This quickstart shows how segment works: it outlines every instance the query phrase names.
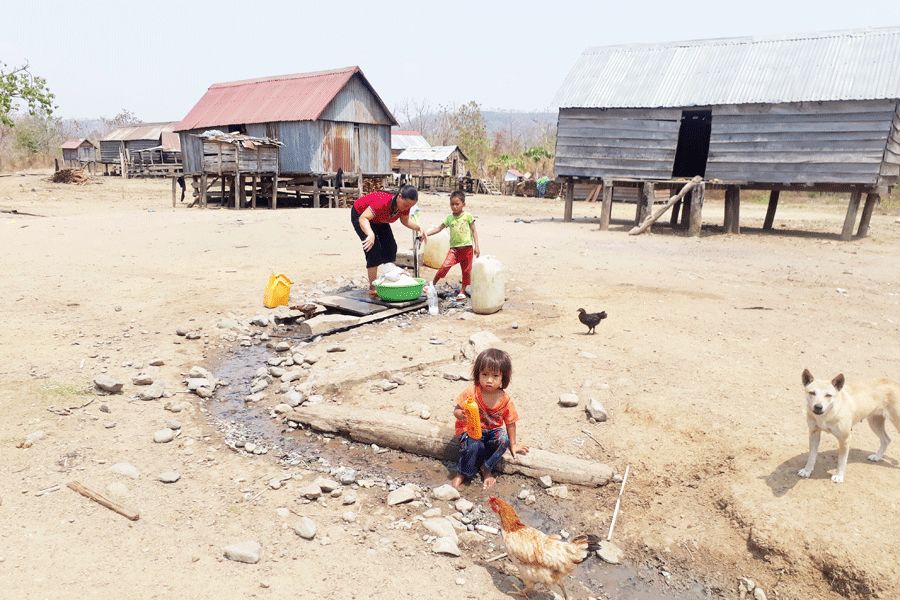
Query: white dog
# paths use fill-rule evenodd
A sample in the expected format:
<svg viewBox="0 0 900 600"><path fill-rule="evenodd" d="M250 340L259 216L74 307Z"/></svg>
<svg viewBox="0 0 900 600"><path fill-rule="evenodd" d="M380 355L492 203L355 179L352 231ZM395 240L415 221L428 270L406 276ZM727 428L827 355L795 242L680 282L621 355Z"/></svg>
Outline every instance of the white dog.
<svg viewBox="0 0 900 600"><path fill-rule="evenodd" d="M808 478L815 465L821 432L826 430L836 436L839 444L839 452L836 472L832 477L833 482L842 483L849 453L852 427L865 418L881 442L878 452L867 457L869 461L880 462L891 440L885 430L885 420L889 418L896 428L900 431L900 382L887 379L879 379L851 384L845 383L844 376L840 374L830 381L818 380L806 368L801 377L806 391L807 405L806 415L809 428L809 456L805 467L798 472L799 477Z"/></svg>

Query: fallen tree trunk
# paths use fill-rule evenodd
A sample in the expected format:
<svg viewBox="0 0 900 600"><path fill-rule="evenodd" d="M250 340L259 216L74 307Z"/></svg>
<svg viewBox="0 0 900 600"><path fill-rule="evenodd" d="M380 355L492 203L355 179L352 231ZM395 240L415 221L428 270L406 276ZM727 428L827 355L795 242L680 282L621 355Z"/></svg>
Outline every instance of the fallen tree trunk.
<svg viewBox="0 0 900 600"><path fill-rule="evenodd" d="M434 458L456 462L458 455L458 444L454 437L454 429L448 424L439 424L417 418L366 408L338 406L321 404L310 406L300 406L285 414L288 420L307 425L319 431L345 435L357 442L387 447ZM549 475L554 482L591 486L604 486L613 476L613 469L607 465L531 448L527 455L518 455L514 461L507 454L497 467L500 472L508 474L516 473L534 478Z"/></svg>
<svg viewBox="0 0 900 600"><path fill-rule="evenodd" d="M640 225L633 228L629 231L629 235L637 235L645 231L668 210L677 202L683 199L687 192L702 181L702 176L694 176L682 189L679 193L671 197L667 204L661 208L655 213L643 221Z"/></svg>

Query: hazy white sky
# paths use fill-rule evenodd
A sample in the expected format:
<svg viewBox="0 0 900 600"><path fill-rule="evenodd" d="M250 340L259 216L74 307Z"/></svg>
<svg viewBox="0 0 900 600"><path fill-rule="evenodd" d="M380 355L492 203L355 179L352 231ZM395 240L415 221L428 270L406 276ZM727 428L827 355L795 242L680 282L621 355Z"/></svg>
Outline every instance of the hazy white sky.
<svg viewBox="0 0 900 600"><path fill-rule="evenodd" d="M563 79L586 47L891 26L900 25L900 4L895 0L820 1L774 0L646 0L642 1L564 0L501 2L441 2L397 0L249 1L95 1L87 2L0 0L5 23L0 41L0 60L8 69L28 61L33 73L46 78L51 91L56 94L57 116L65 118L113 117L124 108L145 122L180 121L213 83L358 65L391 111L404 99L426 100L434 107L476 102L484 109L537 111L547 108Z"/></svg>

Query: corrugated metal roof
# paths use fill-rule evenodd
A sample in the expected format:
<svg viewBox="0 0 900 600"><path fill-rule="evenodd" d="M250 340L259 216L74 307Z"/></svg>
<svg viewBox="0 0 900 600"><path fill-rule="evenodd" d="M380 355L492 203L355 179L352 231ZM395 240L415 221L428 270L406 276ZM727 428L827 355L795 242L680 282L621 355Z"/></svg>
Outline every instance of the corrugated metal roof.
<svg viewBox="0 0 900 600"><path fill-rule="evenodd" d="M161 135L161 145L164 150L172 152L180 152L181 150L180 136L177 133L165 131Z"/></svg>
<svg viewBox="0 0 900 600"><path fill-rule="evenodd" d="M456 150L458 150L458 146L435 146L426 148L409 148L400 153L397 157L398 160L412 160L427 161L444 162ZM466 160L466 158L460 150L461 157Z"/></svg>
<svg viewBox="0 0 900 600"><path fill-rule="evenodd" d="M394 150L404 150L410 148L427 148L431 146L420 133L416 131L391 131L391 148Z"/></svg>
<svg viewBox="0 0 900 600"><path fill-rule="evenodd" d="M166 122L164 123L147 123L121 126L108 133L101 141L122 141L145 140L159 140L164 132L172 132L177 122Z"/></svg>
<svg viewBox="0 0 900 600"><path fill-rule="evenodd" d="M387 114L393 118L358 66L340 69L270 77L215 84L211 86L206 93L174 130L179 131L210 127L220 127L228 125L316 120L352 77L357 73Z"/></svg>
<svg viewBox="0 0 900 600"><path fill-rule="evenodd" d="M78 149L85 140L83 139L69 139L60 146L61 149Z"/></svg>
<svg viewBox="0 0 900 600"><path fill-rule="evenodd" d="M880 99L900 98L900 26L765 37L727 38L656 44L639 44L589 48L583 53L562 84L552 103L559 108L650 108L703 106L733 104Z"/></svg>

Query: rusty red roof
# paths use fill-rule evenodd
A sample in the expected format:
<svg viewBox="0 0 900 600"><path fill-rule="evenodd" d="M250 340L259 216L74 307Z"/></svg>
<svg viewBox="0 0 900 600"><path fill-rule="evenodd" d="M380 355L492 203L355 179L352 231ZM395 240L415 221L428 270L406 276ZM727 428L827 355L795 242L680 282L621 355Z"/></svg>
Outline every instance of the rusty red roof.
<svg viewBox="0 0 900 600"><path fill-rule="evenodd" d="M357 72L364 83L372 92L387 114L391 114L368 82L358 66L340 69L270 77L214 84L180 123L175 127L175 131L240 124L316 120L338 93Z"/></svg>
<svg viewBox="0 0 900 600"><path fill-rule="evenodd" d="M81 144L83 140L81 139L69 139L61 145L61 149L77 149Z"/></svg>

